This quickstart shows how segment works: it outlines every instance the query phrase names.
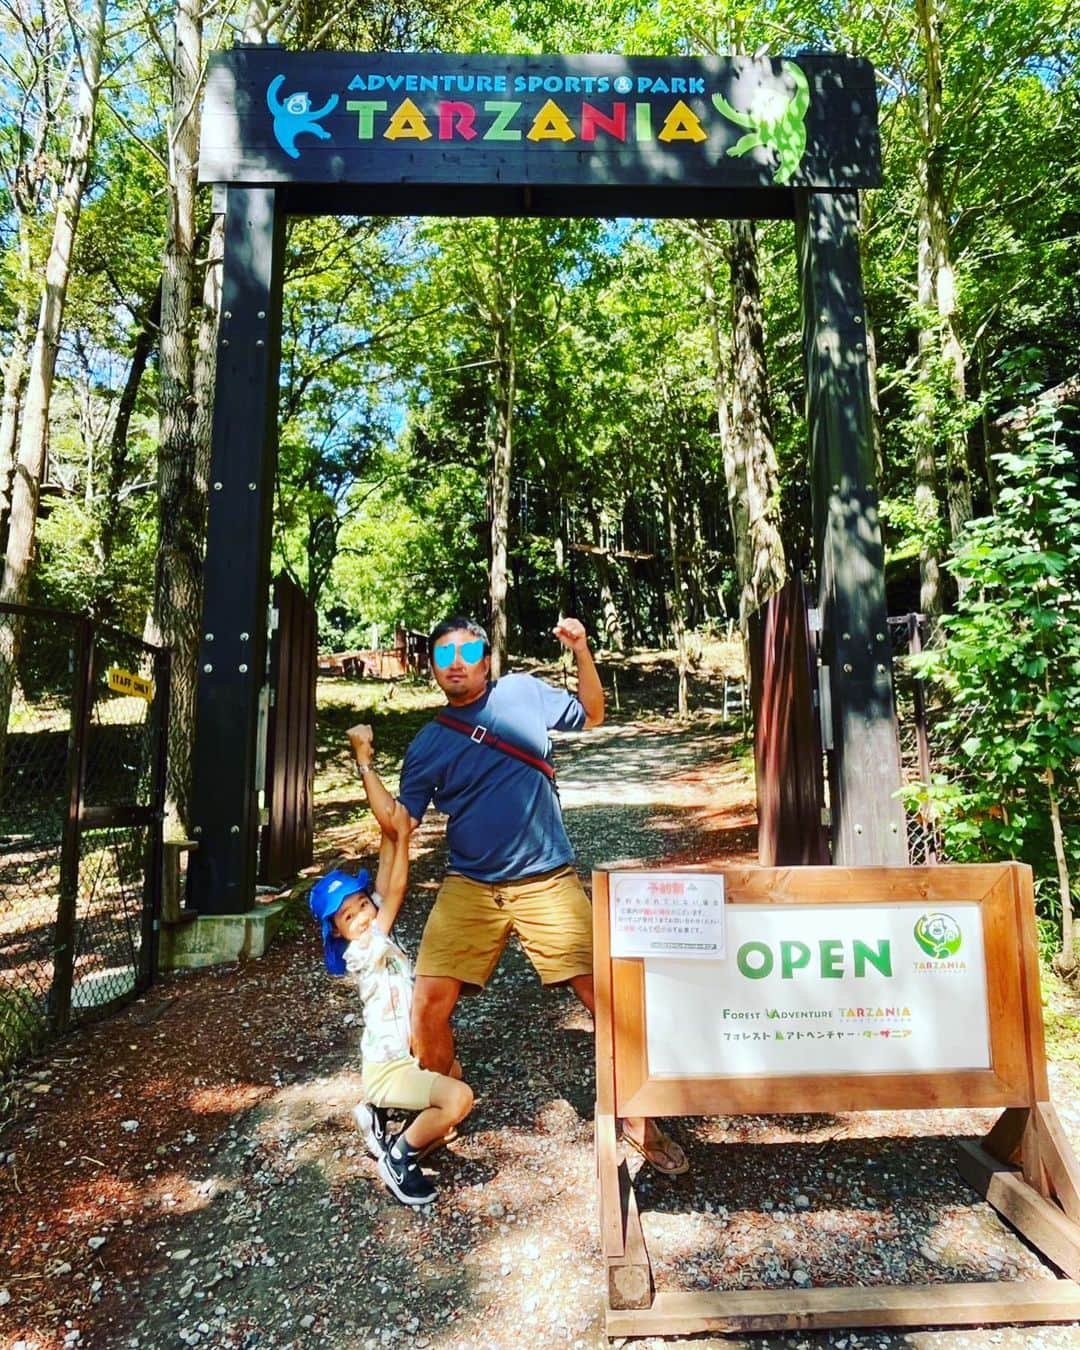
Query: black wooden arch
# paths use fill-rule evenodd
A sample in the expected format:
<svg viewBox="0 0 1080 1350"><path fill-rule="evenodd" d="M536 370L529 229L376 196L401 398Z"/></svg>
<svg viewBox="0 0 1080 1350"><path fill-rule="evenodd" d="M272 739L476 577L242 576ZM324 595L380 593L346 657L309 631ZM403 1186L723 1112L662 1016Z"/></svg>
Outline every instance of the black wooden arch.
<svg viewBox="0 0 1080 1350"><path fill-rule="evenodd" d="M888 635L873 462L862 283L858 244L858 191L881 182L874 77L866 61L829 54L801 54L796 58L501 57L421 53L293 53L262 46L238 47L211 60L203 118L200 181L215 185L215 209L225 212L225 239L191 816L199 846L190 870L190 902L203 914L243 913L254 903L259 814L256 776L259 692L263 677L277 422L283 223L288 214L395 214L794 218L802 299L816 568L833 732L832 823L834 861L850 865L906 863Z"/></svg>

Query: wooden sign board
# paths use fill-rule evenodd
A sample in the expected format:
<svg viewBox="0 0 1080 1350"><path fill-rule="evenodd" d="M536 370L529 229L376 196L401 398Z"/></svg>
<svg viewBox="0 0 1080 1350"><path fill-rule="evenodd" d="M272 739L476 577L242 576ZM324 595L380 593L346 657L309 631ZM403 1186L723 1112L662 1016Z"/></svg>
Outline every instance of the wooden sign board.
<svg viewBox="0 0 1080 1350"><path fill-rule="evenodd" d="M455 198L454 213L468 214L467 188L561 187L598 192L643 188L743 190L789 198L792 187L848 191L880 184L880 157L873 69L864 59L835 55L801 55L793 60L743 57L505 56L410 53L289 52L264 46L236 48L210 57L203 115L199 174L201 182L333 186L363 185L421 191L424 211L434 210L430 188L467 189ZM368 194L367 212L390 210L377 194ZM564 214L575 214L571 194L565 194Z"/></svg>
<svg viewBox="0 0 1080 1350"><path fill-rule="evenodd" d="M1080 1172L1049 1101L1030 868L1015 864L917 868L835 867L681 869L662 875L685 879L720 872L726 901L724 956L716 961L613 957L611 939L613 901L633 872L594 872L598 1161L602 1238L608 1269L608 1331L611 1336L873 1325L965 1325L991 1322L1080 1320ZM962 1145L960 1167L966 1178L1070 1278L1027 1285L961 1286L655 1295L630 1180L616 1153L616 1119L625 1116L731 1115L940 1108L1001 1106L1005 1111L981 1147Z"/></svg>

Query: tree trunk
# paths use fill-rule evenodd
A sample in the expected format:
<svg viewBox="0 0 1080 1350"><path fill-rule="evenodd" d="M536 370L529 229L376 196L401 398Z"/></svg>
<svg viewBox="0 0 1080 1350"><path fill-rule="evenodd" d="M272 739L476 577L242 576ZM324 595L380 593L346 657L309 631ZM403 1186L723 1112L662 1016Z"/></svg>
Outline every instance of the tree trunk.
<svg viewBox="0 0 1080 1350"><path fill-rule="evenodd" d="M187 821L194 729L197 645L202 603L202 559L206 508L205 485L198 480L195 426L192 314L195 274L195 200L199 127L197 107L201 78L202 44L201 7L193 0L177 0L171 65L170 162L167 234L162 269L160 364L158 490L158 543L153 614L149 630L151 640L170 646L173 652L167 783L167 806L170 832L183 832Z"/></svg>
<svg viewBox="0 0 1080 1350"><path fill-rule="evenodd" d="M12 479L15 463L20 408L26 383L28 359L33 339L33 328L29 300L24 298L20 300L14 323L12 340L4 375L2 406L0 410L0 547L5 547L11 503Z"/></svg>
<svg viewBox="0 0 1080 1350"><path fill-rule="evenodd" d="M987 431L987 455L1015 450L1023 433L1027 431L1038 414L1045 409L1055 410L1063 405L1075 406L1080 399L1080 374L1074 374L1056 386L1044 390L1028 403L1013 409L989 423Z"/></svg>
<svg viewBox="0 0 1080 1350"><path fill-rule="evenodd" d="M497 680L505 668L507 652L507 615L506 604L508 577L507 567L512 459L512 423L514 407L516 370L513 347L512 313L503 315L495 324L495 377L489 426L491 469L491 562L490 566L491 676Z"/></svg>
<svg viewBox="0 0 1080 1350"><path fill-rule="evenodd" d="M943 610L941 518L938 496L934 430L929 409L921 406L917 411L915 421L915 483L914 500L920 535L920 610L933 618ZM920 310L924 316L932 306L933 280L928 219L923 211L918 222L917 298ZM933 334L923 324L918 333L919 361L924 381L929 381L934 354Z"/></svg>
<svg viewBox="0 0 1080 1350"><path fill-rule="evenodd" d="M875 329L868 314L865 319L867 368L874 461L875 484L880 485L884 472L879 389ZM861 193L859 199L859 240L864 277L866 274L866 243L870 217L870 194Z"/></svg>
<svg viewBox="0 0 1080 1350"><path fill-rule="evenodd" d="M713 376L718 438L725 457L731 435L730 391L732 386L731 343L724 338L728 328L724 322L716 279L714 252L722 252L729 270L731 266L731 247L724 248L713 235L707 244L703 238L701 246L704 290L709 321L708 327L713 366ZM729 480L728 485L728 502L734 539L738 537L734 503Z"/></svg>
<svg viewBox="0 0 1080 1350"><path fill-rule="evenodd" d="M6 551L12 487L19 431L19 414L27 379L29 360L35 338L32 297L37 289L32 245L42 193L46 185L46 143L59 114L50 93L49 69L46 64L38 67L39 75L34 84L42 95L33 133L10 180L11 204L17 217L18 268L18 301L5 373L0 418L0 551ZM52 16L46 14L42 34L49 30Z"/></svg>
<svg viewBox="0 0 1080 1350"><path fill-rule="evenodd" d="M731 263L733 356L731 390L731 418L724 458L735 538L737 571L741 587L739 617L745 641L750 615L785 583L786 566L779 524L778 472L769 398L754 223L747 221L733 221Z"/></svg>
<svg viewBox="0 0 1080 1350"><path fill-rule="evenodd" d="M572 555L571 548L572 542L569 521L569 513L564 502L560 499L557 505L557 518L552 523L554 531L553 544L553 552L557 592L557 607L560 618L574 613L573 604L570 570Z"/></svg>
<svg viewBox="0 0 1080 1350"><path fill-rule="evenodd" d="M640 600L637 579L633 564L629 564L625 570L624 592L629 632L629 650L633 650L640 645L642 632L639 616L639 608Z"/></svg>
<svg viewBox="0 0 1080 1350"><path fill-rule="evenodd" d="M604 645L610 650L621 653L625 651L625 638L623 625L615 595L615 590L612 579L612 563L607 553L597 555L597 569L604 639Z"/></svg>
<svg viewBox="0 0 1080 1350"><path fill-rule="evenodd" d="M285 11L275 6L272 10L269 0L248 0L245 14L244 35L243 40L246 45L265 45L269 40L270 32L275 22Z"/></svg>
<svg viewBox="0 0 1080 1350"><path fill-rule="evenodd" d="M675 652L677 676L677 718L684 722L689 716L689 700L688 683L689 665L681 553L681 534L679 523L681 509L675 472L669 463L665 484L664 514L666 518L672 582L671 588L666 597L670 626Z"/></svg>
<svg viewBox="0 0 1080 1350"><path fill-rule="evenodd" d="M105 35L105 0L96 0L82 42L81 76L76 95L68 152L57 196L57 206L36 335L30 360L13 483L9 527L0 600L10 604L26 603L35 539L40 483L46 460L50 402L73 250L90 163ZM19 622L0 623L0 739L6 735L22 628Z"/></svg>
<svg viewBox="0 0 1080 1350"><path fill-rule="evenodd" d="M1068 977L1073 975L1077 969L1070 879L1062 829L1060 809L1053 772L1048 767L1046 774L1050 813L1059 884L1059 895L1062 917L1061 923L1062 939L1061 951L1053 962L1058 974Z"/></svg>
<svg viewBox="0 0 1080 1350"><path fill-rule="evenodd" d="M866 361L868 380L875 483L879 492L884 473L883 448L881 429L880 403L875 330L868 318L866 324Z"/></svg>
<svg viewBox="0 0 1080 1350"><path fill-rule="evenodd" d="M958 414L966 400L966 361L957 325L956 287L949 237L947 193L945 187L944 106L941 37L941 0L917 0L917 17L924 64L924 82L921 92L920 115L923 143L919 169L920 187L918 292L920 305L933 316L933 330L926 331L924 318L919 340L922 377L927 386L927 397L939 384L931 367L940 360L946 387L941 432L949 535L954 547L972 512L971 486L967 454L966 431Z"/></svg>
<svg viewBox="0 0 1080 1350"><path fill-rule="evenodd" d="M589 505L590 521L593 541L598 551L594 555L600 596L604 645L611 650L622 652L626 648L622 622L616 601L612 579L612 563L596 503L591 501Z"/></svg>
<svg viewBox="0 0 1080 1350"><path fill-rule="evenodd" d="M202 301L198 314L198 327L194 374L195 413L194 418L195 480L197 490L205 501L210 468L216 372L216 357L221 301L222 271L224 252L224 214L217 214L213 218L209 235L202 291Z"/></svg>
<svg viewBox="0 0 1080 1350"><path fill-rule="evenodd" d="M692 549L687 569L688 601L690 622L693 627L698 628L710 623L713 618L710 595L706 580L705 556L707 547L716 543L706 528L702 516L702 504L700 495L695 494L690 504L691 524L689 535Z"/></svg>
<svg viewBox="0 0 1080 1350"><path fill-rule="evenodd" d="M128 466L128 442L130 423L143 377L158 334L161 311L161 287L160 280L150 304L141 321L134 345L125 385L118 403L110 441L109 467L101 537L102 558L106 568L111 560L120 523L122 494ZM105 620L112 615L111 596L102 596L98 613Z"/></svg>

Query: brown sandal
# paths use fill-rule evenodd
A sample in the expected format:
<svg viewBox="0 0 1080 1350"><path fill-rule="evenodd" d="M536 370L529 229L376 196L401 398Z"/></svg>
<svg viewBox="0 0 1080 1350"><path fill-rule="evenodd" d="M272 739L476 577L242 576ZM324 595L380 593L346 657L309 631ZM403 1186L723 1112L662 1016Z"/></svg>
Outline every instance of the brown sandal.
<svg viewBox="0 0 1080 1350"><path fill-rule="evenodd" d="M624 1130L621 1137L623 1141L657 1171L666 1176L677 1176L686 1173L689 1169L690 1164L681 1146L657 1127L655 1139L647 1145L636 1140Z"/></svg>

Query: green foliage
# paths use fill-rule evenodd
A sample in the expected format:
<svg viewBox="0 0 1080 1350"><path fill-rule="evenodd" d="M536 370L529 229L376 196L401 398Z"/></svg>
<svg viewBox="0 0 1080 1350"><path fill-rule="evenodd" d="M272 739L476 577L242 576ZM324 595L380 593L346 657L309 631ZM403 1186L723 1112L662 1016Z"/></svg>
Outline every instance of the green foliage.
<svg viewBox="0 0 1080 1350"><path fill-rule="evenodd" d="M1074 886L1080 875L1080 797L1077 780L1080 763L1080 500L1073 457L1052 414L1045 409L1014 450L998 456L1000 487L996 515L970 523L951 567L962 588L956 612L943 620L944 642L922 659L923 672L943 684L951 710L941 729L951 746L943 779L922 790L940 814L949 855L958 860L1016 858L1029 862L1037 873L1041 913L1052 918L1055 870L1048 787L1052 784L1060 800L1065 847Z"/></svg>
<svg viewBox="0 0 1080 1350"><path fill-rule="evenodd" d="M477 532L483 525L484 493L482 477L469 465L449 465L436 474L403 450L383 457L388 469L386 481L376 490L366 494L359 484L350 498L351 509L343 525L333 576L321 603L320 628L322 646L337 650L368 646L372 625L387 638L397 625L425 633L451 610L483 613L486 576L483 553L477 548Z"/></svg>
<svg viewBox="0 0 1080 1350"><path fill-rule="evenodd" d="M46 1023L42 1001L28 989L13 985L0 990L0 1078L7 1074L10 1069L31 1055L39 1048L45 1037Z"/></svg>
<svg viewBox="0 0 1080 1350"><path fill-rule="evenodd" d="M1048 1052L1053 1063L1060 1066L1066 1076L1075 1079L1080 1060L1080 1016L1075 1009L1075 994L1072 999L1052 998L1043 1010ZM1045 958L1047 953L1040 943ZM1044 982L1048 974L1044 969ZM1050 989L1055 989L1051 982ZM1044 965L1048 963L1044 958Z"/></svg>
<svg viewBox="0 0 1080 1350"><path fill-rule="evenodd" d="M32 595L36 602L81 612L90 612L134 633L141 632L146 618L152 584L156 538L153 495L145 494L130 502L121 535L108 557L101 551L101 502L88 508L83 498L61 497L39 523L38 536L40 559L34 575Z"/></svg>
<svg viewBox="0 0 1080 1350"><path fill-rule="evenodd" d="M950 365L937 347L929 359L894 373L886 366L881 371L882 379L892 380L893 388L905 395L908 414L895 419L891 427L899 437L900 444L912 460L921 449L933 453L934 447L965 438L982 410L978 402L970 399L958 399L953 387L953 373ZM935 327L934 315L915 306L913 313L922 329L929 331Z"/></svg>
<svg viewBox="0 0 1080 1350"><path fill-rule="evenodd" d="M715 613L714 591L728 580L727 520L720 486L711 362L693 249L684 232L647 225L617 227L592 221L430 222L416 232L424 262L417 268L412 323L389 361L409 408L396 456L408 467L378 496L378 510L394 527L375 526L365 512L361 532L379 539L370 574L354 541L336 565L333 589L369 621L403 621L407 608L428 623L453 597L478 613L486 613L488 435L500 370L492 333L502 323L515 371L510 563L513 580L509 605L514 650L539 650L560 609L595 615L600 607L599 549L610 547L606 584L613 589L636 630L655 638L663 631L663 616L654 608L666 576L665 530L659 505L672 478L678 501L692 503L701 531L687 536L685 548L699 551L696 579ZM406 509L394 510L385 492L397 493Z"/></svg>
<svg viewBox="0 0 1080 1350"><path fill-rule="evenodd" d="M609 596L632 644L663 638L672 580L666 501L677 501L690 623L722 622L734 577L730 525L720 456L700 236L711 237L723 329L725 223L404 221L317 218L289 223L273 559L318 598L324 644L366 645L372 626L425 628L448 607L484 611L490 537L486 450L493 391L492 322L510 315L518 376L510 539L512 646L527 651L560 608L576 607L594 627ZM805 48L846 50L871 59L878 72L885 185L862 196L864 277L881 378L882 514L891 561L944 544L944 516L914 505L915 451L966 442L975 471L984 464L988 425L1037 388L1057 384L1080 365L1080 272L1075 265L1080 124L1075 13L1068 0L969 0L941 7L943 130L930 147L919 119L927 69L912 1L889 9L812 0L672 0L642 7L623 0L546 0L525 6L485 0L469 8L434 0L344 8L306 0L276 14L272 36L287 46L366 50L693 53L761 49L789 59ZM137 334L152 305L162 254L165 214L168 15L118 10L58 367L51 430L51 512L42 520L34 599L96 610L139 628L154 567L153 481L157 406L153 363L143 380L128 442L115 454L109 436ZM72 49L66 18L58 10L51 31L3 28L11 52L0 89L0 343L5 360L18 300L36 303L51 202L48 189L23 223L30 264L21 257L12 185L39 107L62 108ZM759 230L760 271L785 543L792 560L810 554L801 324L791 222L765 222ZM954 320L967 365L967 396L957 400L946 363L917 359L937 319L916 288L920 183L930 162L941 172L958 305ZM63 146L54 126L33 166L47 189ZM499 241L514 241L512 268L493 265ZM222 43L232 41L240 12L222 16Z"/></svg>

